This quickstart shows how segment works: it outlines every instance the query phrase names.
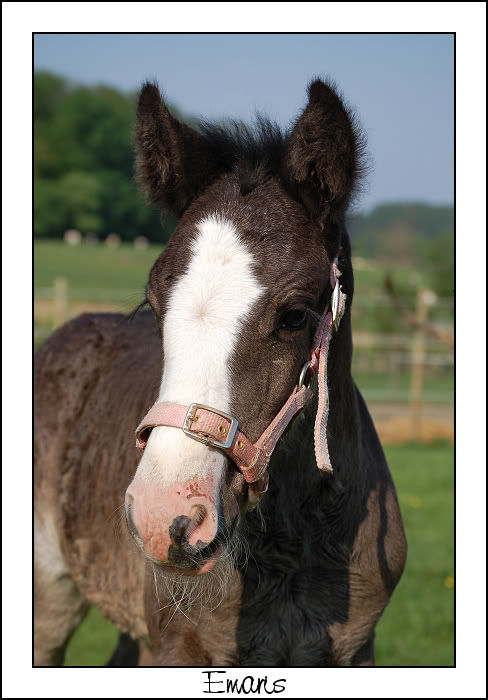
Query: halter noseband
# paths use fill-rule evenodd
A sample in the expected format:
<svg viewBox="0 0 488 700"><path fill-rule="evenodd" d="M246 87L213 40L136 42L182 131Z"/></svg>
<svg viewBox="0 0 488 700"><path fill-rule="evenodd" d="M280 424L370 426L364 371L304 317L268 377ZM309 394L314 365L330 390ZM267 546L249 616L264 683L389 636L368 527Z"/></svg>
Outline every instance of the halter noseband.
<svg viewBox="0 0 488 700"><path fill-rule="evenodd" d="M318 371L319 399L314 431L315 452L318 469L332 473L327 442L328 395L327 378L327 359L332 328L337 330L345 309L346 296L342 291L339 282L340 273L336 258L331 266L330 283L333 290L330 307L327 305L321 317L314 339L314 346L310 358L304 365L297 385L278 414L254 444L238 429L238 421L230 415L214 408L198 403L193 403L188 406L178 404L156 402L136 429L136 446L143 452L149 436L146 430L161 426L180 428L187 436L208 446L220 449L232 459L249 485L248 503L254 508L269 485L267 467L276 444L292 419L308 402L313 395L311 385L314 374ZM309 382L304 384L308 374Z"/></svg>

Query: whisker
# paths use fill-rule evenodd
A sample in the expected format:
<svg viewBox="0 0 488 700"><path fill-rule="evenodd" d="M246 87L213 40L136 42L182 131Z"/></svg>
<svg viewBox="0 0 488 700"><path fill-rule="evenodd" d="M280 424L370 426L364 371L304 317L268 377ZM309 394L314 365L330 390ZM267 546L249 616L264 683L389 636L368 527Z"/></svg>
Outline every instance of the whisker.
<svg viewBox="0 0 488 700"><path fill-rule="evenodd" d="M154 613L167 611L171 611L169 618L164 628L166 629L177 613L181 613L191 624L197 625L204 612L208 614L218 608L227 598L229 582L236 570L237 560L238 555L242 548L240 538L236 537L227 545L213 569L204 576L194 577L178 574L166 573L153 566L153 573L154 585L158 606ZM166 590L168 601L163 601L160 597L159 584L161 580ZM197 615L196 619L189 615L189 611L194 609ZM222 538L219 537L218 545L223 544Z"/></svg>
<svg viewBox="0 0 488 700"><path fill-rule="evenodd" d="M123 503L115 509L107 519L105 522L105 525L108 525L110 520L115 516L120 509L124 508L125 503Z"/></svg>
<svg viewBox="0 0 488 700"><path fill-rule="evenodd" d="M105 525L112 529L115 534L115 537L118 544L122 544L121 534L124 523L124 513L121 511L124 507L124 503L115 509L105 521Z"/></svg>

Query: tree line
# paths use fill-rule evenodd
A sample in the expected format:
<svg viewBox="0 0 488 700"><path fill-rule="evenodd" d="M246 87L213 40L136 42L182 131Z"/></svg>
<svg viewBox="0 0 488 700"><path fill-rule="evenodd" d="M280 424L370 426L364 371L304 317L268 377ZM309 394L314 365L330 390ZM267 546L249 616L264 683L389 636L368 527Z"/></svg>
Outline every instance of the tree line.
<svg viewBox="0 0 488 700"><path fill-rule="evenodd" d="M59 76L39 71L34 74L34 234L40 237L61 238L67 228L75 228L83 233L92 232L103 238L111 232L117 233L123 240L131 240L141 235L153 241L164 242L174 228L174 220L168 217L162 219L158 209L146 206L135 182L132 136L137 96L136 92L125 94L111 87L101 86L88 87L73 84Z"/></svg>
<svg viewBox="0 0 488 700"><path fill-rule="evenodd" d="M61 238L67 229L76 228L84 234L91 232L104 239L109 233L116 233L124 240L131 240L141 235L154 242L164 243L170 236L175 224L174 218L160 213L159 208L146 206L135 182L132 132L135 116L137 92L124 93L110 86L87 86L75 84L60 76L38 70L34 76L34 230L36 237ZM369 213L355 213L348 218L354 254L366 257L399 260L422 266L431 266L440 292L451 289L454 263L453 242L453 207L437 207L419 203L379 205ZM195 126L194 117L181 113L175 105L170 105L172 112L179 118Z"/></svg>

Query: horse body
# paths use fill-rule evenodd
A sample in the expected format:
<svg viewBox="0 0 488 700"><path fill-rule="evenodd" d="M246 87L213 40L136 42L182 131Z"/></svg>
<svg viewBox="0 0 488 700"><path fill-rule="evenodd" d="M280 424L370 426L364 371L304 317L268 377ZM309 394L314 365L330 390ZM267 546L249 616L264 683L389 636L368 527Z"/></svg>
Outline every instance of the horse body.
<svg viewBox="0 0 488 700"><path fill-rule="evenodd" d="M374 627L404 569L406 544L395 490L367 408L351 377L350 303L354 294L350 247L342 218L354 179L355 154L344 164L326 134L329 157L322 174L315 154L314 168L327 182L326 197L304 169L306 139L292 146L296 129L304 135L322 107L334 117L337 144L354 152L350 119L334 93L311 87L309 104L286 143L267 133L268 173L260 160L242 173L242 159L206 175L202 172L217 146L221 154L228 146L221 132L208 133L204 143L169 116L150 85L141 94L136 132L139 176L143 188L163 199L181 218L179 227L151 272L147 294L155 313L141 312L131 321L120 315L85 315L61 328L39 349L36 360L35 593L35 664L60 664L66 642L91 603L124 633L139 641L154 665L332 666L373 664ZM334 476L318 471L313 443L317 397L295 417L270 459L268 489L256 510L247 510L248 485L239 471L217 450L195 443L174 428L154 427L139 465L133 431L154 401L200 401L233 413L254 442L284 403L307 356L314 323L298 325L302 301L314 298L311 318L325 307L328 261L337 256L349 305L331 344L328 362L328 440ZM295 176L288 190L273 169L274 152L286 149ZM180 165L163 183L172 161L163 149L154 154L155 132L165 123L169 153ZM184 325L185 313L202 326L201 338L213 346L198 346L193 327ZM275 324L276 313L288 320L292 304L292 325ZM205 570L196 556L209 551ZM184 160L196 157L191 169Z"/></svg>

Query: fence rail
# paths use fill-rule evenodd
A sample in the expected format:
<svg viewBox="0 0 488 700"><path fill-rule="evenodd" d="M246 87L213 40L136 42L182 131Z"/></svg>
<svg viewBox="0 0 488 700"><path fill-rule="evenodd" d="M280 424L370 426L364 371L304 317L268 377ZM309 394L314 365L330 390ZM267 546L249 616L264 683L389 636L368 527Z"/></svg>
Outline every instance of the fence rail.
<svg viewBox="0 0 488 700"><path fill-rule="evenodd" d="M453 348L443 344L420 328L408 333L371 332L354 326L356 318L353 313L353 373L367 401L380 404L402 404L408 407L411 424L411 436L417 435L421 427L423 404L442 404L447 408L453 401L453 377L454 357ZM48 303L49 323L35 323L34 332L35 345L44 340L61 323L80 312L80 304L86 310L98 303L126 311L135 306L142 296L141 289L70 288L64 279L57 279L54 286L49 288L41 287L35 289L35 298L38 303ZM387 295L373 295L367 298L360 296L355 299L356 310L362 306L373 306L391 307L391 301ZM429 308L425 301L424 290L418 290L415 314L417 319L428 322ZM444 312L442 321L436 321L437 326L452 332L453 324ZM434 306L446 310L452 308L453 299L437 299Z"/></svg>
<svg viewBox="0 0 488 700"><path fill-rule="evenodd" d="M96 298L117 300L121 298L128 297L140 296L144 293L142 288L118 288L114 287L106 288L69 287L70 298L79 299L89 299ZM381 293L368 293L368 297L355 295L354 302L354 307L369 306L383 306L389 308L391 307L391 299L387 294ZM55 288L54 287L35 287L34 292L36 297L53 299L55 295ZM436 299L435 306L442 309L452 310L454 307L454 300L450 297L440 297ZM408 303L412 301L412 296L398 296L398 300Z"/></svg>
<svg viewBox="0 0 488 700"><path fill-rule="evenodd" d="M84 288L69 287L69 296L70 300L90 301L117 302L142 298L144 293L143 289L105 288ZM55 287L38 287L34 289L34 295L38 298L53 300L56 298L56 291Z"/></svg>

